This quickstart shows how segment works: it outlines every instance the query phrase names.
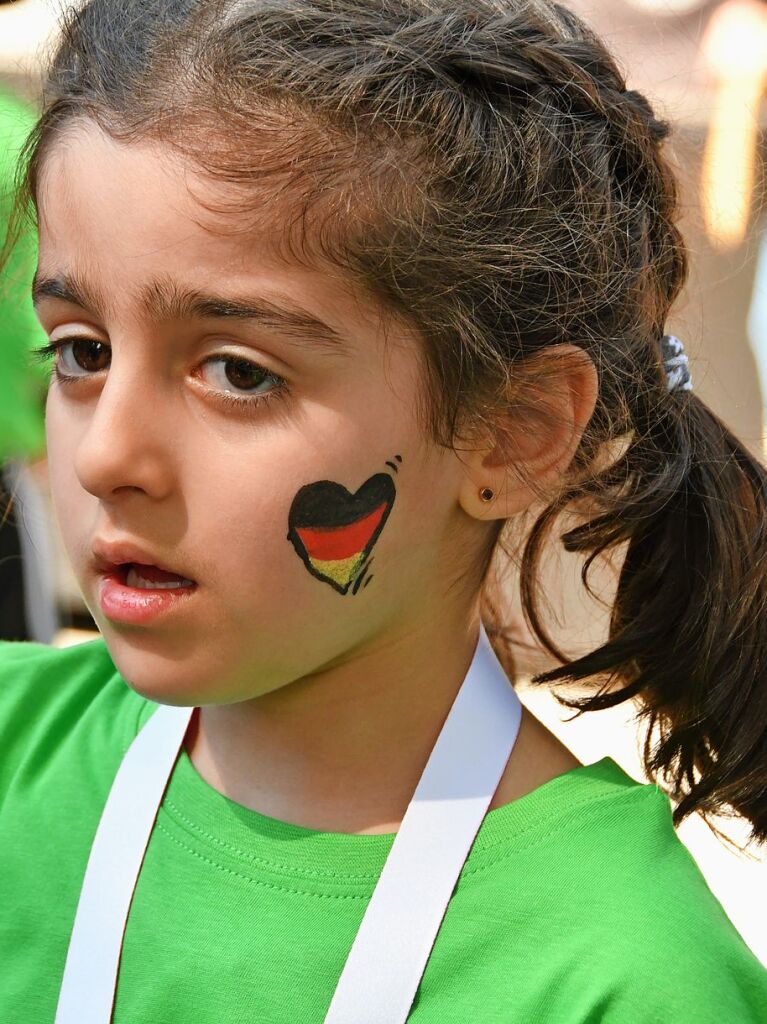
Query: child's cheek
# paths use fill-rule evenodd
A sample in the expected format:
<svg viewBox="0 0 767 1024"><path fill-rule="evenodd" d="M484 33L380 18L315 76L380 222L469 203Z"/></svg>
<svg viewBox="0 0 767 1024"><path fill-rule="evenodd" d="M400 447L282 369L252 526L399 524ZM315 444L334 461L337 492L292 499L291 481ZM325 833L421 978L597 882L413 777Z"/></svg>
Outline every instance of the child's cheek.
<svg viewBox="0 0 767 1024"><path fill-rule="evenodd" d="M61 399L52 390L49 394L46 407L46 452L50 493L56 520L64 547L76 576L80 581L86 572L91 555L90 546L98 513L98 502L96 498L84 490L76 474L76 455L80 429L72 417L61 414Z"/></svg>
<svg viewBox="0 0 767 1024"><path fill-rule="evenodd" d="M386 462L386 471L372 474L354 492L334 480L317 480L302 486L293 499L289 512L287 537L309 574L344 596L351 593L354 597L362 587L367 587L373 580L371 569L374 548L394 507L396 495L396 479L403 456L398 454Z"/></svg>
<svg viewBox="0 0 767 1024"><path fill-rule="evenodd" d="M273 484L252 492L249 502L245 493L216 498L213 519L225 524L219 531L200 531L209 535L218 553L216 573L219 585L226 587L229 582L245 589L255 612L282 605L287 611L300 607L310 615L323 608L328 615L346 615L363 591L375 592L379 567L384 576L390 548L387 540L398 513L398 494L403 456L393 451L391 459L371 459L372 473L338 470L290 479L287 487L280 488L273 474Z"/></svg>

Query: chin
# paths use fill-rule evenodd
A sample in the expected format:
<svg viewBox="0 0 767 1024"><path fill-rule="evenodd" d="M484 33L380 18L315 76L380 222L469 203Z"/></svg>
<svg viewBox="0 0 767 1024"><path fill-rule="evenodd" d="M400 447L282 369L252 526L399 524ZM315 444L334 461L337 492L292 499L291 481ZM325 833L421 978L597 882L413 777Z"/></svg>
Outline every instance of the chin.
<svg viewBox="0 0 767 1024"><path fill-rule="evenodd" d="M244 673L241 666L228 663L217 655L217 646L211 643L197 646L187 639L172 646L167 638L146 632L126 634L110 631L104 637L112 659L120 675L132 690L146 699L161 704L184 707L233 704L256 698L286 684L285 672L274 666L250 665Z"/></svg>
<svg viewBox="0 0 767 1024"><path fill-rule="evenodd" d="M221 698L212 691L216 683L220 685L221 674L210 660L205 665L189 648L188 644L180 650L171 650L169 644L159 642L157 637L104 630L104 638L112 659L120 675L132 690L149 701L174 706L195 706L206 703L219 703Z"/></svg>

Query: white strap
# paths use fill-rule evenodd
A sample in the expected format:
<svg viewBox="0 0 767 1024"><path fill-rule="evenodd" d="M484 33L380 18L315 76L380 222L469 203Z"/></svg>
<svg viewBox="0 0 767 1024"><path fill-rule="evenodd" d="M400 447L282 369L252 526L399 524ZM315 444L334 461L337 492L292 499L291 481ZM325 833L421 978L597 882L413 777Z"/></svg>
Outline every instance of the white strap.
<svg viewBox="0 0 767 1024"><path fill-rule="evenodd" d="M113 783L99 823L88 861L71 936L54 1024L110 1024L123 937L134 889L159 807L194 708L160 705L133 741L125 755Z"/></svg>
<svg viewBox="0 0 767 1024"><path fill-rule="evenodd" d="M469 672L454 702L399 829L352 946L325 1020L325 1024L405 1024L454 887L515 743L521 720L521 704L483 633Z"/></svg>
<svg viewBox="0 0 767 1024"><path fill-rule="evenodd" d="M466 677L454 701L394 841L343 970L325 1020L326 1024L401 1024L405 1023L453 890L516 741L523 711L519 700L481 630L478 646ZM69 946L55 1024L110 1024L125 926L135 886L159 807L194 710L161 705L133 741L118 771L103 812L89 858Z"/></svg>

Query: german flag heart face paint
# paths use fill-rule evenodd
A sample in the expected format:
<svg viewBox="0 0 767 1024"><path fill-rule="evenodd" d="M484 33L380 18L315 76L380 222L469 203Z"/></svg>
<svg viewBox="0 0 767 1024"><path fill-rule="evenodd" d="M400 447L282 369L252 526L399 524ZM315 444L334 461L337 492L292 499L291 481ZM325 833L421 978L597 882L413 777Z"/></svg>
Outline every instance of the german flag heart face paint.
<svg viewBox="0 0 767 1024"><path fill-rule="evenodd" d="M306 485L297 492L290 509L288 539L310 573L343 595L351 588L354 595L373 578L366 575L370 564L370 555L391 511L396 493L394 478L386 472L372 475L354 494L338 483L324 480ZM396 463L388 463L396 472Z"/></svg>

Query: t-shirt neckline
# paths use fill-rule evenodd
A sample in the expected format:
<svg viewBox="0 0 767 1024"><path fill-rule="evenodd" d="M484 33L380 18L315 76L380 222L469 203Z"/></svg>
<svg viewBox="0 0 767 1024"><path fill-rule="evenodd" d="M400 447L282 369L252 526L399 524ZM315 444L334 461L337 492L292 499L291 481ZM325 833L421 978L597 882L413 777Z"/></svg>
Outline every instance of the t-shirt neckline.
<svg viewBox="0 0 767 1024"><path fill-rule="evenodd" d="M340 881L372 890L397 834L362 834L321 831L274 818L232 801L201 777L183 746L165 794L158 824L173 831L179 843L198 856L205 856L227 870L246 870L248 874L318 881ZM551 779L527 794L486 813L464 869L477 866L499 854L534 843L537 835L551 835L552 819L570 815L577 808L639 788L656 790L654 785L638 783L608 755L593 763L581 765Z"/></svg>

